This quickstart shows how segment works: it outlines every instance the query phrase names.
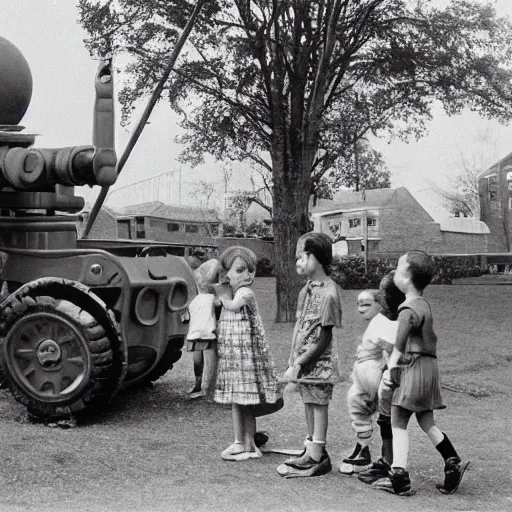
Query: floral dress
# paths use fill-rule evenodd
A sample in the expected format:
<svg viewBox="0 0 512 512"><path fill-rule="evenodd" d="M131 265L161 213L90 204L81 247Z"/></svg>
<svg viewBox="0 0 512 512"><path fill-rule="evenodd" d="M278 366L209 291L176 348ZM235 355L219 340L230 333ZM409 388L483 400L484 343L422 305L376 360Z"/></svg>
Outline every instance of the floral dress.
<svg viewBox="0 0 512 512"><path fill-rule="evenodd" d="M217 377L214 400L219 403L234 403L242 405L253 405L265 403L275 403L279 398L275 367L267 345L263 326L254 295L251 289L247 287L243 287L236 291L234 299L245 298L248 305L244 306L238 310L232 312L223 307L217 326L218 340L218 364Z"/></svg>

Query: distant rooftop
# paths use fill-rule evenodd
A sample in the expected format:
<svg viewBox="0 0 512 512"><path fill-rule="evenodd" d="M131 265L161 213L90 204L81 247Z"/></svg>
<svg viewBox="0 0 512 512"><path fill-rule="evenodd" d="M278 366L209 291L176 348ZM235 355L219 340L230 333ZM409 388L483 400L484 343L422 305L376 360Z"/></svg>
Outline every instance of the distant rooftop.
<svg viewBox="0 0 512 512"><path fill-rule="evenodd" d="M311 213L321 213L326 211L341 210L350 210L360 208L378 208L387 205L393 197L397 189L389 188L383 188L361 191L339 191L334 194L333 200L323 199L317 200L316 206L311 209Z"/></svg>
<svg viewBox="0 0 512 512"><path fill-rule="evenodd" d="M441 231L450 232L473 234L489 234L490 231L487 225L483 222L479 220L471 218L459 217L452 217L454 218L449 218L440 222L440 227Z"/></svg>
<svg viewBox="0 0 512 512"><path fill-rule="evenodd" d="M167 205L159 201L153 201L124 207L119 210L121 215L142 215L168 219L178 221L203 222L220 222L217 212L211 209L205 209L189 207L184 207Z"/></svg>

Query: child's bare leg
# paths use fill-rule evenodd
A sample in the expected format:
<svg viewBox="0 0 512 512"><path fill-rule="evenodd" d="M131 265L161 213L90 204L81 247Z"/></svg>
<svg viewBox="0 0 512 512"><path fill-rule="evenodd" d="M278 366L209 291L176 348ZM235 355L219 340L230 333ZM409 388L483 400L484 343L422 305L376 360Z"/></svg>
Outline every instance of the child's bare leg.
<svg viewBox="0 0 512 512"><path fill-rule="evenodd" d="M307 426L308 438L312 438L314 434L314 413L313 404L307 403L304 404L305 408L305 414Z"/></svg>
<svg viewBox="0 0 512 512"><path fill-rule="evenodd" d="M243 445L244 441L245 427L245 420L244 415L243 406L236 404L232 404L232 415L235 443L240 444L240 452L245 450Z"/></svg>
<svg viewBox="0 0 512 512"><path fill-rule="evenodd" d="M444 435L442 432L435 424L433 411L426 411L422 412L416 413L416 417L419 425L422 430L426 433L435 447L444 440Z"/></svg>
<svg viewBox="0 0 512 512"><path fill-rule="evenodd" d="M313 409L314 422L313 437L313 441L309 446L310 454L313 459L317 461L321 459L326 442L328 423L328 406L326 405L311 404Z"/></svg>
<svg viewBox="0 0 512 512"><path fill-rule="evenodd" d="M401 407L397 406L392 406L391 415L391 420L393 440L393 459L392 466L395 467L406 468L407 464L409 447L409 438L407 428L410 417L412 412Z"/></svg>
<svg viewBox="0 0 512 512"><path fill-rule="evenodd" d="M245 433L244 442L244 447L245 451L253 452L257 451L257 449L254 441L254 437L256 432L256 419L252 407L248 406L243 407L244 421L244 435Z"/></svg>

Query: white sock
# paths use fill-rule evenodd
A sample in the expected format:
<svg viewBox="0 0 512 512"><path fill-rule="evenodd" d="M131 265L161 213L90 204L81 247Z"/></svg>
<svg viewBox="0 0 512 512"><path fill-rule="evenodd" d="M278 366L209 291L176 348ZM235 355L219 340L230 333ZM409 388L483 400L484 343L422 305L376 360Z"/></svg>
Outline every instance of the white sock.
<svg viewBox="0 0 512 512"><path fill-rule="evenodd" d="M393 458L392 467L401 467L405 469L407 466L408 455L409 445L409 440L408 431L404 429L396 428L392 428L393 436Z"/></svg>

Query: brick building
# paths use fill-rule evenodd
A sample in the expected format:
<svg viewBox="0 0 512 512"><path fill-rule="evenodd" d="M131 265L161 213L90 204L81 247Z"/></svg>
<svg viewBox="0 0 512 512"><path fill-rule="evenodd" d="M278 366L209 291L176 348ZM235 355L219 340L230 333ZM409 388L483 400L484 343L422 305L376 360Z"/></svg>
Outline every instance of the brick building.
<svg viewBox="0 0 512 512"><path fill-rule="evenodd" d="M490 228L489 243L489 252L511 252L512 231L511 218L510 214L512 207L512 154L510 154L488 169L484 171L477 177L480 200L480 218Z"/></svg>
<svg viewBox="0 0 512 512"><path fill-rule="evenodd" d="M314 229L329 234L334 242L335 254L360 254L366 250L364 246L366 238L368 254L401 254L411 249L421 249L433 254L462 254L487 252L487 239L489 230L484 223L474 219L453 218L441 224L436 222L416 200L405 187L378 189L360 192L348 191L337 192L331 200L318 200L316 205L310 208Z"/></svg>
<svg viewBox="0 0 512 512"><path fill-rule="evenodd" d="M125 207L117 211L103 206L91 231L90 238L97 238L147 240L178 243L186 245L201 246L217 246L217 240L220 234L220 219L215 211L196 208L170 206L157 201ZM89 211L85 210L81 213L82 221L79 227L79 232L83 230Z"/></svg>

